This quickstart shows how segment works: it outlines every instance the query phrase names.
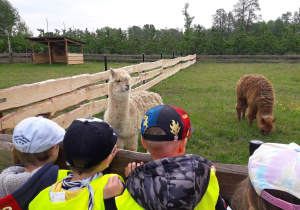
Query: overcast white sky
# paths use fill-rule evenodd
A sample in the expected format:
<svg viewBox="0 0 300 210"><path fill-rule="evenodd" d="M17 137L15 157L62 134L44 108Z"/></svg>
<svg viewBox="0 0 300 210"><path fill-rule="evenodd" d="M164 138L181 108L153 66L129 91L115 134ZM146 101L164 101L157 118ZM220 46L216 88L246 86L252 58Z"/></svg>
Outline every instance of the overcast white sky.
<svg viewBox="0 0 300 210"><path fill-rule="evenodd" d="M38 35L37 29L43 29L47 32L47 17L48 23L48 31L54 32L54 29L72 28L91 31L108 26L112 28L120 28L124 30L134 25L142 27L146 24L153 24L156 29L173 28L184 29L184 18L182 11L185 3L189 3L188 13L195 17L192 24L200 24L206 28L210 28L212 24L212 17L218 9L223 9L227 12L232 11L238 0L152 0L148 1L140 0L51 0L9 0L13 7L17 8L21 17L34 34ZM262 19L266 21L273 20L285 13L291 11L293 15L295 11L299 12L300 0L286 0L282 1L276 0L259 0L261 11L256 13L262 15Z"/></svg>

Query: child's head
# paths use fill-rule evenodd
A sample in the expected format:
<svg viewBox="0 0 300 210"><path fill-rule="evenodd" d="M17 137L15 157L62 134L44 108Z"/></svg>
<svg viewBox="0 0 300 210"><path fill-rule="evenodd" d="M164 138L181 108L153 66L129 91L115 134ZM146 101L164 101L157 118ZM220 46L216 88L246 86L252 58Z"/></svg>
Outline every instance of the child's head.
<svg viewBox="0 0 300 210"><path fill-rule="evenodd" d="M145 148L150 152L152 156L156 156L155 153L162 155L160 158L174 156L170 153L176 154L173 151L180 145L185 148L185 144L188 137L193 133L194 129L190 124L190 120L188 114L184 110L174 106L170 105L161 105L152 108L146 113L142 121L141 126L142 142Z"/></svg>
<svg viewBox="0 0 300 210"><path fill-rule="evenodd" d="M26 166L31 165L38 166L42 162L53 162L57 159L59 146L58 145L63 139L65 134L65 130L56 123L51 120L41 117L30 117L23 120L14 128L13 137L13 144L16 150L17 155L21 163L22 163Z"/></svg>
<svg viewBox="0 0 300 210"><path fill-rule="evenodd" d="M118 136L119 132L111 127L109 124L104 121L97 118L79 118L81 119L74 120L70 126L67 130L64 138L63 145L64 156L66 160L70 165L70 167L74 172L79 174L92 172L109 156L113 149L117 141Z"/></svg>
<svg viewBox="0 0 300 210"><path fill-rule="evenodd" d="M293 209L293 205L299 205L300 201L300 146L294 143L288 145L284 144L266 143L260 146L249 159L248 168L249 177L242 183L240 188L236 195L241 197L244 208L251 206L253 209L258 210L289 209ZM300 209L300 206L299 206L294 209Z"/></svg>

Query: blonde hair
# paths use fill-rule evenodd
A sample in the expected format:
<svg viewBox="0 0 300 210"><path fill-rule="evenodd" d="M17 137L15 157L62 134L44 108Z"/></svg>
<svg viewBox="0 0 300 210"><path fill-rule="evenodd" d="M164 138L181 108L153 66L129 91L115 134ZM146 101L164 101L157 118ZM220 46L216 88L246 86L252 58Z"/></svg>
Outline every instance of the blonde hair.
<svg viewBox="0 0 300 210"><path fill-rule="evenodd" d="M250 177L249 176L239 184L232 197L231 201L231 205L233 209L249 209L250 203L249 205L248 196L249 193L249 198L251 201L252 205L255 209L256 210L281 210L281 208L275 206L264 199L257 194L254 188L251 183ZM287 202L298 205L300 204L300 199L286 192L285 192L278 190L265 189L265 191L277 198L281 199Z"/></svg>
<svg viewBox="0 0 300 210"><path fill-rule="evenodd" d="M30 165L38 166L39 162L44 161L45 161L50 158L51 154L51 150L52 148L49 149L43 152L39 153L25 153L20 151L16 149L16 153L18 158L22 164L26 167L28 167Z"/></svg>
<svg viewBox="0 0 300 210"><path fill-rule="evenodd" d="M175 141L152 141L145 139L144 140L148 150L152 156L154 156L159 159L167 157L172 157L173 155L173 151L180 145L183 140ZM166 132L162 129L158 127L152 127L148 129L147 128L146 134L157 135L166 135Z"/></svg>

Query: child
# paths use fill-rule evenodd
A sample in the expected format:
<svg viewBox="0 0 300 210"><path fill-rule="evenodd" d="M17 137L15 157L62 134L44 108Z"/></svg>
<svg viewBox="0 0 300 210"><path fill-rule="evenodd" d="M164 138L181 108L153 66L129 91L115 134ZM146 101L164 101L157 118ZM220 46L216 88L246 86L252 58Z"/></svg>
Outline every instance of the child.
<svg viewBox="0 0 300 210"><path fill-rule="evenodd" d="M0 208L15 206L15 208L27 209L29 203L39 192L67 175L67 170L58 171L58 166L53 165L58 156L59 148L59 143L62 141L66 131L56 123L48 119L41 117L30 117L21 121L15 128L13 134L13 143L17 156L22 164L9 167L0 173L0 201Z"/></svg>
<svg viewBox="0 0 300 210"><path fill-rule="evenodd" d="M183 109L170 105L160 105L149 110L142 121L141 133L142 135L141 140L142 144L151 154L153 161L143 164L130 163L125 169L125 175L128 176L126 183L128 191L134 200L142 207L146 209L203 209L207 210L212 209L231 209L223 199L219 196L219 187L214 168L211 161L199 156L190 154L185 154L185 150L188 139L194 130L190 123L189 115Z"/></svg>
<svg viewBox="0 0 300 210"><path fill-rule="evenodd" d="M102 171L107 168L117 153L116 144L119 132L110 127L108 123L96 118L87 118L74 120L66 132L63 143L64 156L74 173L70 174L65 178L42 191L29 205L29 209L43 209L43 210L56 208L61 209L113 209L115 205L114 197L123 193L124 187L120 180L122 178L112 174L103 175Z"/></svg>
<svg viewBox="0 0 300 210"><path fill-rule="evenodd" d="M275 143L264 143L259 147L249 159L248 168L248 172L249 176L242 182L240 184L238 188L235 192L232 199L232 205L234 209L266 210L276 210L283 209L287 210L291 209L300 209L300 146L294 143L288 145Z"/></svg>

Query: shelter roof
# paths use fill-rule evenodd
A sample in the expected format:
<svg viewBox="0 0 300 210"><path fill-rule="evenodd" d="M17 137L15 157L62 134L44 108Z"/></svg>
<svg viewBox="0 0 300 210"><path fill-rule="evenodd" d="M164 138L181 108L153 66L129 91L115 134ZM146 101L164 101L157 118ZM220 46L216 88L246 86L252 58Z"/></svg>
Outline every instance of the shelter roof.
<svg viewBox="0 0 300 210"><path fill-rule="evenodd" d="M48 41L54 44L59 45L64 45L65 43L65 41L67 41L67 45L76 46L80 46L87 43L83 42L67 37L32 37L30 38L24 38L41 44L43 44L48 45Z"/></svg>

